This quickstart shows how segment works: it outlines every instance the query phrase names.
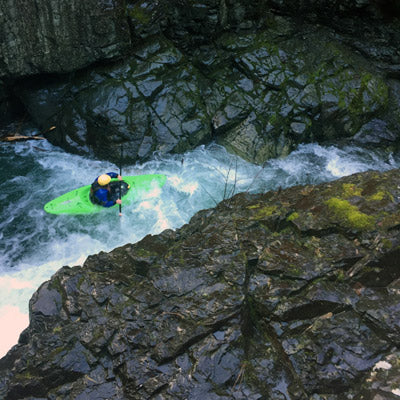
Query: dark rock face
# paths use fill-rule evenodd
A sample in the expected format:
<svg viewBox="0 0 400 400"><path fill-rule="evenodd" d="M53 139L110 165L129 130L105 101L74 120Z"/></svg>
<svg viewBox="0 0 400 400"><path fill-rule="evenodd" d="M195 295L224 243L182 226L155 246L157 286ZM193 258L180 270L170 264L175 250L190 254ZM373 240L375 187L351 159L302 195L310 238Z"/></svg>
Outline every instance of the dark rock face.
<svg viewBox="0 0 400 400"><path fill-rule="evenodd" d="M0 85L19 100L43 132L55 125L47 139L69 151L116 161L121 142L126 144L126 156L132 162L146 160L156 151L180 153L215 139L231 151L252 162L261 164L270 158L288 155L299 143L329 141L355 137L358 141L391 147L398 139L398 128L400 121L399 54L399 7L391 0L329 1L206 0L200 1L172 0L162 2L138 0L108 2L95 0L82 3L34 0L28 4L5 2L0 11L0 32L5 38L0 53ZM11 100L0 95L1 109ZM16 85L9 79L30 76Z"/></svg>
<svg viewBox="0 0 400 400"><path fill-rule="evenodd" d="M0 122L0 136L2 133L2 129L16 120L22 116L20 112L22 105L15 97L11 96L6 86L2 84L0 79L0 113L1 117Z"/></svg>
<svg viewBox="0 0 400 400"><path fill-rule="evenodd" d="M336 140L355 136L358 141L378 143L384 141L390 144L397 140L400 101L396 94L398 89L377 72L371 70L365 58L350 52L348 48L337 41L332 31L307 25L300 29L295 23L276 18L271 28L257 33L237 34L226 33L216 40L213 45L203 46L189 54L183 52L171 41L156 35L137 46L133 58L117 65L98 68L77 75L75 79L25 83L19 90L19 95L32 115L45 130L51 126L57 126L47 137L50 141L70 151L91 154L101 158L118 159L119 143L126 143L126 155L132 161L147 159L155 152L183 152L214 139L231 151L252 162L261 164L270 158L285 156L300 143ZM375 126L385 126L385 132L374 135L375 129L367 125L376 120Z"/></svg>
<svg viewBox="0 0 400 400"><path fill-rule="evenodd" d="M0 3L0 72L0 78L10 78L43 73L66 73L85 67L99 60L112 59L125 54L130 45L130 39L128 23L124 17L125 11L123 1L91 0L84 1L74 0L66 2L55 0L46 0L18 1L5 0Z"/></svg>
<svg viewBox="0 0 400 400"><path fill-rule="evenodd" d="M114 151L118 154L119 143L125 143L124 152L131 160L145 159L151 156L154 151L173 152L181 152L211 140L211 136L201 87L206 84L204 76L190 64L183 54L169 41L158 36L157 37L148 41L135 51L135 57L112 67L105 67L83 73L73 81L36 82L32 89L21 88L21 95L32 115L36 115L38 123L47 127L54 125L58 128L48 136L50 141L72 152L94 154L100 158L116 159Z"/></svg>
<svg viewBox="0 0 400 400"><path fill-rule="evenodd" d="M286 190L257 195L241 194L223 202L214 209L200 212L189 223L176 232L166 231L157 236L148 236L138 243L89 257L83 267L63 268L41 286L30 302L30 327L21 335L20 342L0 362L0 395L5 399L99 399L240 399L392 399L399 393L400 335L398 323L400 316L399 278L400 236L400 170L383 173L368 172L317 186L294 187Z"/></svg>
<svg viewBox="0 0 400 400"><path fill-rule="evenodd" d="M395 18L400 11L399 3L394 0L341 0L333 2L328 0L300 0L296 2L295 0L268 0L268 4L272 7L291 13L295 11L297 5L297 12L306 15L318 15L324 18L330 18L331 22L335 15L342 17L346 15L355 16L367 16L375 18L381 18L384 16Z"/></svg>

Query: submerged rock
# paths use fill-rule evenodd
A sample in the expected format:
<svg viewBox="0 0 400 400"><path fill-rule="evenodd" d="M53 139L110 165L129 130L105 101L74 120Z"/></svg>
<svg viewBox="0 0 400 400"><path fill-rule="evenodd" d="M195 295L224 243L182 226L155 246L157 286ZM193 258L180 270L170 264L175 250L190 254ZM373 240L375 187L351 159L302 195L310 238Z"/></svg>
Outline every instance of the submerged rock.
<svg viewBox="0 0 400 400"><path fill-rule="evenodd" d="M399 393L400 299L398 290L400 246L400 170L384 172L366 172L321 185L296 187L258 195L240 194L219 204L216 208L199 212L181 229L147 237L135 244L129 244L106 253L90 256L82 267L64 267L38 289L30 303L30 324L20 337L20 341L0 362L0 395L5 399L45 398L82 399L212 399L242 398L251 399L356 399L393 398Z"/></svg>

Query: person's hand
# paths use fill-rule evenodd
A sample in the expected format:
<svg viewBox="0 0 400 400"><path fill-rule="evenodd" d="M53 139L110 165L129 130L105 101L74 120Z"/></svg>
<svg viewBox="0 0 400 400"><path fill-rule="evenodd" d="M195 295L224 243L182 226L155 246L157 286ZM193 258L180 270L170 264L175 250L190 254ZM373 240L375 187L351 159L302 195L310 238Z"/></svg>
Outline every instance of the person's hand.
<svg viewBox="0 0 400 400"><path fill-rule="evenodd" d="M122 204L122 203L121 199L117 199L116 202L116 204Z"/></svg>
<svg viewBox="0 0 400 400"><path fill-rule="evenodd" d="M122 181L120 180L122 180L122 176L120 175L117 176L118 180Z"/></svg>

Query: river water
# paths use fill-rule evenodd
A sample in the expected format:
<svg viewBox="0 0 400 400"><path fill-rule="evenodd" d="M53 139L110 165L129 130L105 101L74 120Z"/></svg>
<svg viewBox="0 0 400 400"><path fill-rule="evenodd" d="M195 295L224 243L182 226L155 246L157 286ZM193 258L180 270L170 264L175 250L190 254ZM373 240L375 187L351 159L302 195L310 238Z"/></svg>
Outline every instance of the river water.
<svg viewBox="0 0 400 400"><path fill-rule="evenodd" d="M118 171L117 167L110 163L68 154L44 141L32 141L27 143L0 144L0 357L4 355L12 345L16 344L20 333L28 324L28 308L29 300L35 290L62 266L81 265L88 255L111 250L116 247L139 240L148 234L157 234L167 228L176 229L188 222L197 211L212 207L218 202L236 192L259 192L301 184L312 184L330 180L370 169L385 170L400 167L400 155L386 154L349 146L340 148L333 146L325 147L315 144L302 145L285 159L271 160L262 166L256 166L228 153L220 146L213 144L201 147L182 155L155 156L153 160L143 164L127 165L123 166L123 175L162 173L168 178L164 187L152 193L129 207L123 207L123 217L118 217L118 210L105 210L100 214L82 216L48 215L42 209L46 202L72 189L91 183L95 177L104 172Z"/></svg>

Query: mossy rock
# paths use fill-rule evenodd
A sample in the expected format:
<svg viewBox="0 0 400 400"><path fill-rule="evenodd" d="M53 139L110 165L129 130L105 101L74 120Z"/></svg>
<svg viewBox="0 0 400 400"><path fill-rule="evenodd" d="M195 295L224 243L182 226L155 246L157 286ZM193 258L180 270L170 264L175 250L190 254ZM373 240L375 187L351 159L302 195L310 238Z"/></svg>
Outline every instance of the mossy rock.
<svg viewBox="0 0 400 400"><path fill-rule="evenodd" d="M372 216L367 215L359 211L359 209L348 201L337 198L331 198L325 202L329 209L333 213L333 217L332 219L347 228L358 230L368 230L373 229L377 220Z"/></svg>

